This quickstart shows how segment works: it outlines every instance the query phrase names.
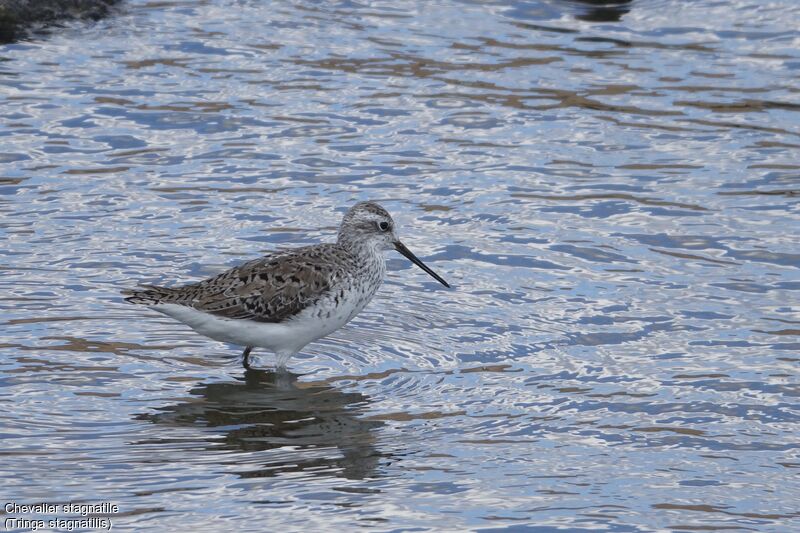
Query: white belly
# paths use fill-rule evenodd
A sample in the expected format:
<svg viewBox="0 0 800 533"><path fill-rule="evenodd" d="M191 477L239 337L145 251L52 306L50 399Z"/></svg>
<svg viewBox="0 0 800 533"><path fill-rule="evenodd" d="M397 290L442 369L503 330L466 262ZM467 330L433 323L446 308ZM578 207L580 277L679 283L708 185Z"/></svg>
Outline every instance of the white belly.
<svg viewBox="0 0 800 533"><path fill-rule="evenodd" d="M152 309L159 311L189 326L198 333L219 341L245 346L263 347L277 353L295 353L313 339L306 336L303 331L284 323L267 323L244 319L232 319L221 317L200 311L190 307L176 304L159 304L152 306Z"/></svg>
<svg viewBox="0 0 800 533"><path fill-rule="evenodd" d="M371 290L345 292L336 302L335 295L321 300L313 307L306 308L295 317L280 323L270 323L244 319L233 319L221 317L178 304L159 304L150 307L189 326L198 333L219 341L245 346L262 347L279 354L293 354L301 350L304 346L341 328L363 309L375 292L376 287Z"/></svg>

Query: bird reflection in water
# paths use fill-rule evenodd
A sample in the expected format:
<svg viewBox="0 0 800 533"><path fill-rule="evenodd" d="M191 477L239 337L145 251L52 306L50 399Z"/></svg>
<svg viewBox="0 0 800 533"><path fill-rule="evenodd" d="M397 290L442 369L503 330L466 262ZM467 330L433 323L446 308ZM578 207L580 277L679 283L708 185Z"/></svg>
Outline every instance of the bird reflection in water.
<svg viewBox="0 0 800 533"><path fill-rule="evenodd" d="M382 454L374 446L376 428L383 426L382 422L365 419L362 414L370 398L358 392L343 392L327 384L297 382L298 374L250 369L237 382L205 383L190 391L198 399L159 408L159 412L136 415L138 419L171 426L217 428L224 438L224 447L249 452L274 451L287 447L274 455L260 456L255 468L238 473L245 478L276 476L282 473L312 470L314 474L339 476L351 479L362 479L376 476ZM203 440L209 443L205 450L220 450L219 432L212 435L203 434ZM265 464L261 463L264 457L271 460ZM172 442L166 437L161 443ZM241 464L254 465L250 460Z"/></svg>

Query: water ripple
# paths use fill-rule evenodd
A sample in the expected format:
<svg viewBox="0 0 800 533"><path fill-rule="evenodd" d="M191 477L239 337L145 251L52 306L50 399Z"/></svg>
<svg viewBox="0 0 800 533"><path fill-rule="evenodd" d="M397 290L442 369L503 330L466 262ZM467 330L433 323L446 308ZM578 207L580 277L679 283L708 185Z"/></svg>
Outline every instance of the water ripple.
<svg viewBox="0 0 800 533"><path fill-rule="evenodd" d="M199 529L404 529L624 531L719 529L789 531L798 523L798 306L798 196L797 5L785 0L771 3L538 1L354 3L162 2L131 0L109 19L72 25L1 49L0 266L0 401L7 493L19 502L113 502L122 507L113 524L138 530ZM239 350L204 339L161 315L125 305L118 290L139 283L190 282L276 248L330 240L346 207L368 197L383 202L396 217L404 242L454 285L448 292L399 257L390 256L388 279L373 303L351 325L310 346L291 362L291 375L239 369ZM267 368L273 358L260 352L256 361Z"/></svg>

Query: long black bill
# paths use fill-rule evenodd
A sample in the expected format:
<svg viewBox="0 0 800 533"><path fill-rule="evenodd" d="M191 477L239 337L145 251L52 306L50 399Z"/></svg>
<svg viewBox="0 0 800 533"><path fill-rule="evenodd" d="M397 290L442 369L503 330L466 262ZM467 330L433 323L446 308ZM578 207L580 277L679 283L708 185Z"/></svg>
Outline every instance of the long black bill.
<svg viewBox="0 0 800 533"><path fill-rule="evenodd" d="M394 245L397 251L403 255L416 265L426 272L439 282L446 287L450 288L450 285L442 278L426 265L418 258L403 244L399 241L395 241Z"/></svg>

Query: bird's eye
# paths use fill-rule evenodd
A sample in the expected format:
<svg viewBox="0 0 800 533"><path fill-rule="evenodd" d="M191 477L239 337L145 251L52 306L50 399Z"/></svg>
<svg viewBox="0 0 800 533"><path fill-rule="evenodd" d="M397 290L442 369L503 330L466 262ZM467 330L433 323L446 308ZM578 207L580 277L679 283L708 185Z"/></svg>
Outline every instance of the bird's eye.
<svg viewBox="0 0 800 533"><path fill-rule="evenodd" d="M389 227L389 223L383 221L379 223L378 226L381 231L388 231Z"/></svg>

